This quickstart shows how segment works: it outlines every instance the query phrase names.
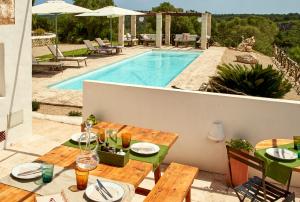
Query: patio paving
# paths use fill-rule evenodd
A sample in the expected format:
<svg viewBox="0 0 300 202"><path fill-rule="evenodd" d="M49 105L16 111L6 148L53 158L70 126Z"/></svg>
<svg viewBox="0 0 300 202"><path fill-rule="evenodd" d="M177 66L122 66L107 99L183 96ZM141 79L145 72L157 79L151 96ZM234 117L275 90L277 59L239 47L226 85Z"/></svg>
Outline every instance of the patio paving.
<svg viewBox="0 0 300 202"><path fill-rule="evenodd" d="M33 161L34 159L66 141L74 133L78 132L80 129L79 125L66 124L59 122L47 120L47 119L51 119L54 117L48 116L43 119L33 118L33 135L18 141L14 144L9 146L7 150L0 151L0 178L10 173L10 171L14 165L23 162ZM231 189L227 187L225 180L225 176L221 174L212 173L204 171L200 171L192 186L192 201L195 202L205 201L209 202L238 201ZM153 173L150 173L144 181L143 181L141 186L145 188L151 189L154 185ZM135 195L134 200L136 202L142 201L146 197L139 195ZM296 201L300 201L300 188L292 188L296 193L298 197ZM168 165L163 165L161 170L164 170ZM61 120L69 119L66 117L61 117ZM65 121L70 123L75 119L68 118L73 120Z"/></svg>

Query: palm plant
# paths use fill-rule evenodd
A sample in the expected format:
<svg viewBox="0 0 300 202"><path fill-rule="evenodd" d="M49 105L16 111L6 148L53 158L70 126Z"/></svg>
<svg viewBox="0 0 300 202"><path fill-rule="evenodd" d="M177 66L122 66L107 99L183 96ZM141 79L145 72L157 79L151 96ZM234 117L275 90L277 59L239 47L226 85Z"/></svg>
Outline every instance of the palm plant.
<svg viewBox="0 0 300 202"><path fill-rule="evenodd" d="M273 65L269 65L265 68L260 64L251 65L250 67L244 65L236 64L225 64L218 66L218 71L216 76L211 77L209 82L211 91L216 92L247 95L274 98L282 98L292 87L289 81L285 79L283 75L280 71L273 69Z"/></svg>

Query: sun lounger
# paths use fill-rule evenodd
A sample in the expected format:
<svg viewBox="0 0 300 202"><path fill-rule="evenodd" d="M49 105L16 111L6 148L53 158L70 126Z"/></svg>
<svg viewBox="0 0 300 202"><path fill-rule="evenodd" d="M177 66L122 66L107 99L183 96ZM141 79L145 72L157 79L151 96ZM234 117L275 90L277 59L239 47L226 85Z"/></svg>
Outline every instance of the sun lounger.
<svg viewBox="0 0 300 202"><path fill-rule="evenodd" d="M108 48L115 49L117 54L120 54L118 53L122 52L122 48L124 47L120 46L113 46L109 45L109 46L106 44L105 43L101 38L96 38L95 40L98 44L100 48Z"/></svg>
<svg viewBox="0 0 300 202"><path fill-rule="evenodd" d="M37 69L35 68L46 68L53 71L62 71L63 69L63 63L59 62L44 62L38 61L33 55L32 57L32 69L33 71Z"/></svg>
<svg viewBox="0 0 300 202"><path fill-rule="evenodd" d="M83 41L86 46L90 55L91 53L102 54L102 53L109 54L113 54L114 49L116 53L116 49L111 48L107 47L98 47L98 48L93 46L92 42L89 40L83 40Z"/></svg>
<svg viewBox="0 0 300 202"><path fill-rule="evenodd" d="M87 57L68 57L64 56L60 50L58 48L56 52L56 45L48 45L48 48L55 58L57 58L57 61L76 61L78 63L78 67L80 66L80 62L85 62L85 66L87 66L87 62L86 61Z"/></svg>
<svg viewBox="0 0 300 202"><path fill-rule="evenodd" d="M95 41L98 43L99 47L110 47L111 45L111 43L108 43L104 41L100 38L96 38Z"/></svg>
<svg viewBox="0 0 300 202"><path fill-rule="evenodd" d="M130 46L133 46L137 44L138 40L138 39L130 35L132 34L128 33L125 35L124 36L124 43L127 43L129 47Z"/></svg>

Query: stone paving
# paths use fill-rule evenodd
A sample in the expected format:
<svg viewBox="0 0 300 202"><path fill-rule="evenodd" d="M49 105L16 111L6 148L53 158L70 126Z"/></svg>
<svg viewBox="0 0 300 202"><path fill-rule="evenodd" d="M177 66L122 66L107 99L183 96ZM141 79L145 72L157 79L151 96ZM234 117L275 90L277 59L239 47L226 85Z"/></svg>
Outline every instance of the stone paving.
<svg viewBox="0 0 300 202"><path fill-rule="evenodd" d="M137 46L133 47L125 47L123 51L120 55L96 57L88 57L88 66L79 68L73 66L64 70L63 72L45 72L33 75L33 99L44 103L74 106L82 106L82 92L74 90L60 90L47 88L48 86L70 78L105 66L148 51L155 49L154 47ZM207 50L184 70L176 79L172 81L168 87L172 85L176 85L179 87L191 89L196 89L200 87L201 83L207 81L208 77L214 73L220 61L225 49L222 48L213 47ZM167 50L194 51L200 51L189 47L187 48L178 48L170 46L166 46L161 49ZM75 45L71 46L69 45L63 49L64 45L60 45L61 49L66 50L80 48ZM38 48L34 48L34 52L42 52L46 54L43 46ZM75 63L65 62L66 65L73 65Z"/></svg>

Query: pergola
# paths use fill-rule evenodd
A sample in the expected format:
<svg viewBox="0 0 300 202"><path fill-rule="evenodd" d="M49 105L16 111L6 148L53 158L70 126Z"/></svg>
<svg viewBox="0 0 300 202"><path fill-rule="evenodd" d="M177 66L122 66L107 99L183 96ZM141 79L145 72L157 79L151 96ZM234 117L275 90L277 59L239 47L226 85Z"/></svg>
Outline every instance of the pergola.
<svg viewBox="0 0 300 202"><path fill-rule="evenodd" d="M162 21L163 17L165 17L165 45L170 45L171 43L171 22L172 16L196 16L201 17L201 37L200 41L201 41L200 45L201 49L206 49L207 47L208 38L211 36L211 13L207 12L203 13L193 12L158 12L160 13L152 12L148 12L140 11L146 14L143 16L156 16L156 47L160 48L162 45ZM119 45L124 45L124 32L125 20L125 16L120 16L119 18L118 35L118 41ZM136 16L131 16L131 34L132 36L136 36Z"/></svg>

